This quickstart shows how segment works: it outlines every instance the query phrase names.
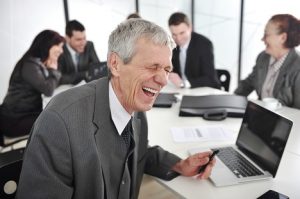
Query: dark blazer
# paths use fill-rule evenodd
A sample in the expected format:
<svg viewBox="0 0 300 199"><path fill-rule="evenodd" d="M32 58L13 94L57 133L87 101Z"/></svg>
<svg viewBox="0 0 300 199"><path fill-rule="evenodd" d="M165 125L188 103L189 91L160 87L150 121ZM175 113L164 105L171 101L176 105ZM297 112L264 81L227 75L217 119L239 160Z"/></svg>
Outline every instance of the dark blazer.
<svg viewBox="0 0 300 199"><path fill-rule="evenodd" d="M100 60L99 60L95 51L93 43L91 41L87 41L84 52L79 55L78 71L76 73L74 62L73 62L71 54L68 49L66 45L66 43L63 47L63 52L59 58L58 63L59 63L59 67L58 68L61 72L62 73L62 77L60 81L60 84L74 84L74 85L87 78L87 74L91 66L94 64L100 63Z"/></svg>
<svg viewBox="0 0 300 199"><path fill-rule="evenodd" d="M9 116L15 118L22 117L27 114L36 112L40 113L43 107L42 104L42 94L49 96L53 95L54 90L57 86L61 75L59 71L51 69L46 69L38 58L31 57L24 60L23 63L18 63L14 69L10 79L8 91L3 101L2 108L2 112L1 117Z"/></svg>
<svg viewBox="0 0 300 199"><path fill-rule="evenodd" d="M71 89L55 97L41 114L34 126L24 158L17 194L17 199L28 198L33 199L44 198L67 199L80 199L84 198L99 199L112 199L117 198L121 199L126 198L120 191L124 162L120 161L117 155L118 144L117 139L121 137L117 132L111 117L109 105L108 78L103 78L82 86ZM147 148L148 142L147 121L144 113L140 112L135 114L133 118L133 130L135 147L132 158L131 183L132 183L131 198L137 198L143 173L145 173L165 179L171 179L179 175L169 170L180 158L158 147Z"/></svg>
<svg viewBox="0 0 300 199"><path fill-rule="evenodd" d="M187 78L190 83L192 88L197 87L202 87L206 86L220 89L220 83L217 76L214 65L213 45L209 39L199 34L192 32L191 39L187 51L186 60L185 73ZM179 57L180 48L177 46L173 51L172 64L173 62L174 72L182 76L180 68L180 64Z"/></svg>
<svg viewBox="0 0 300 199"><path fill-rule="evenodd" d="M295 49L291 49L282 66L281 66L279 74L276 82L274 86L273 95L276 98L284 105L297 108L300 108L300 57L297 53ZM237 89L235 90L235 94L246 96L248 96L254 89L261 100L262 85L263 86L268 70L270 59L270 55L269 55L263 51L259 54L257 58L256 63L251 74L245 79L240 82Z"/></svg>

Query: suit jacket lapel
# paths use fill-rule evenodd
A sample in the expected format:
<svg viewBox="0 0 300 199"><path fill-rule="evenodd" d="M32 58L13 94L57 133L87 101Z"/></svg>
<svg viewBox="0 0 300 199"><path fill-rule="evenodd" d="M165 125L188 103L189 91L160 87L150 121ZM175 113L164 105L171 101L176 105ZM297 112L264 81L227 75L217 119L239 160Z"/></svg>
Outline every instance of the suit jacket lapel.
<svg viewBox="0 0 300 199"><path fill-rule="evenodd" d="M68 66L68 71L71 72L75 72L75 66L70 52L65 43L64 47L63 51L64 51L66 66Z"/></svg>
<svg viewBox="0 0 300 199"><path fill-rule="evenodd" d="M174 64L174 72L178 73L179 75L180 76L181 76L181 72L179 60L180 47L179 46L175 46L177 47L173 49L172 63Z"/></svg>
<svg viewBox="0 0 300 199"><path fill-rule="evenodd" d="M285 76L289 69L292 64L291 64L295 59L297 57L294 49L291 49L289 53L286 58L286 59L280 69L280 71L278 77L274 86L274 88L273 92L274 96L277 96L277 92L278 93L281 86L285 80L284 76Z"/></svg>
<svg viewBox="0 0 300 199"><path fill-rule="evenodd" d="M107 154L111 154L111 150L110 146L113 144L112 136L107 136L107 133L111 133L110 134L116 130L111 119L111 115L109 107L108 81L107 77L97 82L96 87L95 109L94 117L93 121L97 129L95 133L95 139L98 151L98 153L104 178L106 190L107 198L110 198L109 190L113 190L109 187L110 183L110 169L111 165L108 165L109 160Z"/></svg>
<svg viewBox="0 0 300 199"><path fill-rule="evenodd" d="M113 190L109 187L110 183L110 172L112 165L108 165L109 160L107 154L111 154L111 146L114 141L113 136L107 135L113 133L116 129L111 118L111 114L109 106L109 96L108 89L109 91L108 82L109 82L107 78L103 78L97 82L96 87L95 110L93 122L97 129L95 133L95 139L97 146L99 157L100 160L106 188L106 190ZM133 153L131 173L131 182L132 184L131 189L131 193L134 194L136 185L137 165L138 157L139 144L141 125L140 119L139 119L134 115L132 124L133 130L133 135L135 143L135 148ZM106 198L110 198L110 193L106 192L108 197Z"/></svg>
<svg viewBox="0 0 300 199"><path fill-rule="evenodd" d="M187 49L186 54L185 72L187 74L191 72L189 71L193 71L193 62L194 62L196 61L192 59L194 58L198 58L199 57L198 55L194 55L193 53L196 48L197 50L197 46L196 43L192 40L194 40L194 33L192 33L190 42Z"/></svg>
<svg viewBox="0 0 300 199"><path fill-rule="evenodd" d="M136 182L137 170L138 154L139 148L139 144L141 129L141 124L140 119L137 118L136 115L133 118L133 124L132 122L133 131L133 135L135 143L135 147L132 160L131 177L131 194L134 194L135 192Z"/></svg>
<svg viewBox="0 0 300 199"><path fill-rule="evenodd" d="M270 56L269 55L265 57L267 58L265 58L259 63L256 64L259 65L264 66L262 67L258 67L257 76L258 74L257 82L256 82L258 86L257 87L257 92L259 96L261 96L262 88L263 85L268 71L268 68L270 60Z"/></svg>

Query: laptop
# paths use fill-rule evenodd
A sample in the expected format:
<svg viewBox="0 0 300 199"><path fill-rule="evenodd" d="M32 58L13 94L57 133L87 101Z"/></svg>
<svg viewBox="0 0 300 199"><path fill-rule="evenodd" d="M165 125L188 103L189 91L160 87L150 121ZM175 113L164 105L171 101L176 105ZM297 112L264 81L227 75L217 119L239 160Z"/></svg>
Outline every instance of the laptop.
<svg viewBox="0 0 300 199"><path fill-rule="evenodd" d="M177 98L174 96L179 93L159 93L159 94L156 99L153 105L153 107L169 108L171 107L173 103L177 102Z"/></svg>
<svg viewBox="0 0 300 199"><path fill-rule="evenodd" d="M212 150L219 150L219 153L215 156L217 161L210 177L215 186L225 186L243 183L257 180L270 179L275 177L289 136L293 123L289 120L280 115L265 108L253 102L249 101L247 105L236 143L234 146L212 148Z"/></svg>

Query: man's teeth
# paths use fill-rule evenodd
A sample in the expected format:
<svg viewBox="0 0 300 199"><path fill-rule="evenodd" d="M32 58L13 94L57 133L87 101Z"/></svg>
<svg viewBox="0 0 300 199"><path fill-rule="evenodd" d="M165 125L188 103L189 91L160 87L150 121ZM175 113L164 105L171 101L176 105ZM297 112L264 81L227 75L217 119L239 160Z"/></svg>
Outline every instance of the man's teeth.
<svg viewBox="0 0 300 199"><path fill-rule="evenodd" d="M158 91L150 88L144 87L143 89L149 92L154 94L158 93Z"/></svg>

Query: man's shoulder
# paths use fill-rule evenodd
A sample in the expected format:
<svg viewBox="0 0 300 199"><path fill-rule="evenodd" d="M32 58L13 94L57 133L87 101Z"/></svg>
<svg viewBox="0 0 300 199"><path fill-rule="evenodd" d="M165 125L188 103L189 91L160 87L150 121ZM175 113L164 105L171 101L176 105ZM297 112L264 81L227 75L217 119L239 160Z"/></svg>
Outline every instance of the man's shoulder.
<svg viewBox="0 0 300 199"><path fill-rule="evenodd" d="M257 61L261 61L266 59L269 60L270 59L270 55L265 52L265 50L264 50L260 52L257 57Z"/></svg>
<svg viewBox="0 0 300 199"><path fill-rule="evenodd" d="M191 41L194 42L199 42L203 43L212 44L211 40L205 36L201 34L194 32L192 32L192 34Z"/></svg>
<svg viewBox="0 0 300 199"><path fill-rule="evenodd" d="M94 104L94 102L96 95L96 90L97 84L101 84L103 80L97 80L88 83L84 85L72 88L59 94L52 98L52 99L49 103L45 109L46 110L52 110L56 112L58 112L62 114L66 111L70 112L69 111L83 108Z"/></svg>
<svg viewBox="0 0 300 199"><path fill-rule="evenodd" d="M87 41L86 46L87 49L94 48L94 43L91 41Z"/></svg>

